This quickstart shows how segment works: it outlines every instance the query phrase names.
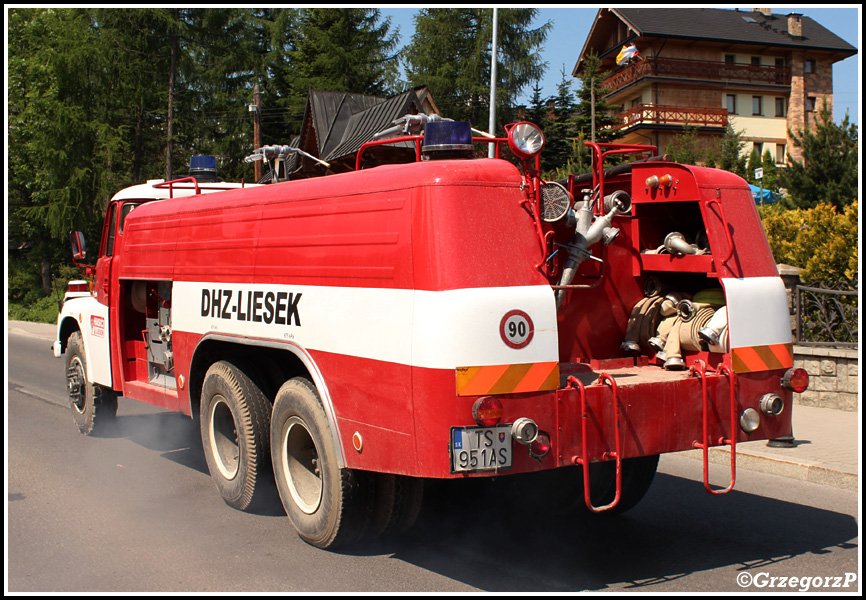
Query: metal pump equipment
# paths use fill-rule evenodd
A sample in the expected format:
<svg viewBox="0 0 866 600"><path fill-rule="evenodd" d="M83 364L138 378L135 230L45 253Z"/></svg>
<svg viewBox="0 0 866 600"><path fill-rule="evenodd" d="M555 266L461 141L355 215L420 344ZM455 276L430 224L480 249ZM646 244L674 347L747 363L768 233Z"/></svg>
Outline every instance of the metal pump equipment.
<svg viewBox="0 0 866 600"><path fill-rule="evenodd" d="M569 253L558 286L568 286L573 281L580 266L587 257L591 257L590 247L603 240L606 246L615 239L619 232L612 224L613 217L630 209L632 199L625 191L618 191L604 197L604 205L608 213L593 220L592 205L589 195L585 195L583 201L579 203L575 233L567 246ZM557 309L561 306L567 290L559 289L556 294Z"/></svg>

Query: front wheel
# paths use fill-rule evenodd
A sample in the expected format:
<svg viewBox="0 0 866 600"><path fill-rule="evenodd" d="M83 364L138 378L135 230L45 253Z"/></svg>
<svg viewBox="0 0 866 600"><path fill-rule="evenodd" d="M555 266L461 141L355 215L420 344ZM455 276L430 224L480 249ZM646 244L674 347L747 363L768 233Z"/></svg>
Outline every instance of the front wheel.
<svg viewBox="0 0 866 600"><path fill-rule="evenodd" d="M277 393L271 421L271 450L276 484L284 507L292 524L302 539L318 548L332 548L358 540L368 529L373 511L375 485L372 474L339 467L338 452L328 421L316 390L309 380L299 377L287 381Z"/></svg>
<svg viewBox="0 0 866 600"><path fill-rule="evenodd" d="M86 435L97 434L105 429L108 424L113 422L117 412L117 393L100 385L90 383L87 378L86 358L82 338L80 332L76 331L69 337L66 354L66 372L67 392L73 419L80 432Z"/></svg>

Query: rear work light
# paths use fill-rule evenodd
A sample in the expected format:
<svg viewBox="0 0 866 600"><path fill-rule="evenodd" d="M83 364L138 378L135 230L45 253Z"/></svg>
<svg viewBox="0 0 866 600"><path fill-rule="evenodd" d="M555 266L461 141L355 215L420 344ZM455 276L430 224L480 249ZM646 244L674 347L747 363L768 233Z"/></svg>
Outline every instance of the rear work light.
<svg viewBox="0 0 866 600"><path fill-rule="evenodd" d="M473 405L472 410L473 417L479 426L487 427L491 427L500 423L503 415L503 407L501 401L494 397L487 396L477 399Z"/></svg>
<svg viewBox="0 0 866 600"><path fill-rule="evenodd" d="M797 393L802 393L808 388L809 382L809 376L805 369L801 368L792 368L787 371L782 378L782 386L787 389Z"/></svg>

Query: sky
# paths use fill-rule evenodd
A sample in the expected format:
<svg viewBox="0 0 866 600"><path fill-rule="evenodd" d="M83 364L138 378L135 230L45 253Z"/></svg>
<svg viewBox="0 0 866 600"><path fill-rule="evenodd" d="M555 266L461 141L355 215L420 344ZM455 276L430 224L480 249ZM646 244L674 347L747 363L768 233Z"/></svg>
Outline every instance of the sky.
<svg viewBox="0 0 866 600"><path fill-rule="evenodd" d="M771 7L774 14L786 15L794 11L811 18L858 49L859 54L834 64L834 117L837 123L841 121L847 109L851 123L859 125L860 105L860 35L861 9L859 4L823 5L819 7L804 6L798 7ZM541 6L533 26L539 26L548 21L552 22L553 27L540 54L543 61L549 64L542 83L542 98L556 95L556 86L561 80L561 72L564 66L566 74L570 76L599 7L568 7L560 4L553 7ZM381 8L383 17L392 16L392 27L400 26L401 44L408 44L414 32L413 16L423 7L404 7L386 6ZM517 102L528 104L532 88L527 87ZM712 5L713 8L736 8L736 6ZM576 78L572 89L577 89ZM743 11L751 8L738 7Z"/></svg>

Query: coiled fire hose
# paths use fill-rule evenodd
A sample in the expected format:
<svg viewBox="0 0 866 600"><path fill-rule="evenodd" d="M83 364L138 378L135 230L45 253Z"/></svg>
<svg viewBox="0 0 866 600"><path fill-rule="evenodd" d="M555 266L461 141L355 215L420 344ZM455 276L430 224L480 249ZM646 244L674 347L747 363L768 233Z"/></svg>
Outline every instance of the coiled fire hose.
<svg viewBox="0 0 866 600"><path fill-rule="evenodd" d="M660 325L666 318L676 314L678 303L690 295L674 292L665 296L653 295L644 298L636 304L631 313L627 326L626 335L621 348L628 352L638 352L643 348L651 348L650 340L654 338Z"/></svg>
<svg viewBox="0 0 866 600"><path fill-rule="evenodd" d="M630 316L625 338L620 348L628 352L637 352L646 347L656 350L658 358L664 361L664 367L669 370L686 368L682 358L682 351L701 351L703 345L709 344L712 351L725 351L725 341L720 341L721 335L726 335L726 310L724 306L724 292L718 288L699 292L694 297L681 293L671 293L664 296L647 296L635 305Z"/></svg>

